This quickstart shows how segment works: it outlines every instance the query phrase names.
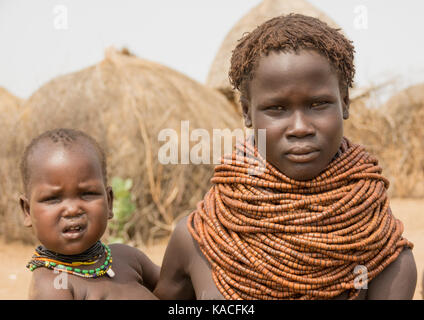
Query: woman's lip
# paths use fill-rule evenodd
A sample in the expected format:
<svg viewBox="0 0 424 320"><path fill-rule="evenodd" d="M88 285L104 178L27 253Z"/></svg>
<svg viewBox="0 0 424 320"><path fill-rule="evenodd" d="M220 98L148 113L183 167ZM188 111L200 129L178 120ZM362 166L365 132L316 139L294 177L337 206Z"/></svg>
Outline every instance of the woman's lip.
<svg viewBox="0 0 424 320"><path fill-rule="evenodd" d="M319 155L319 151L315 150L314 151L303 153L287 153L286 156L291 162L300 163L306 163L315 160Z"/></svg>

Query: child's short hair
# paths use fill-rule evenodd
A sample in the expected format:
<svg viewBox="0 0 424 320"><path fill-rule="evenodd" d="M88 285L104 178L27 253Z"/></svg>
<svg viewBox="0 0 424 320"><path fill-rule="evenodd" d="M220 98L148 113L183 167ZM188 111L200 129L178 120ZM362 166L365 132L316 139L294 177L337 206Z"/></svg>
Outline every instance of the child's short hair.
<svg viewBox="0 0 424 320"><path fill-rule="evenodd" d="M338 29L332 28L320 20L312 17L299 14L290 14L273 18L264 23L251 32L246 34L241 38L232 55L229 75L230 81L234 88L240 90L242 100L248 96L248 82L253 78L253 74L260 56L265 55L272 51L295 52L301 49L313 49L317 51L328 59L332 67L334 67L338 75L341 88L346 89L352 86L355 70L353 61L354 57L354 47L351 41L346 38Z"/></svg>
<svg viewBox="0 0 424 320"><path fill-rule="evenodd" d="M69 147L74 144L80 139L85 142L87 142L93 147L99 158L103 175L104 183L107 184L107 169L106 158L103 150L95 139L83 132L78 130L63 128L61 128L50 130L45 132L33 139L27 147L26 147L21 160L20 167L22 182L26 193L30 177L30 172L28 162L29 157L34 150L39 146L41 142L49 141L49 142L61 144L65 148Z"/></svg>

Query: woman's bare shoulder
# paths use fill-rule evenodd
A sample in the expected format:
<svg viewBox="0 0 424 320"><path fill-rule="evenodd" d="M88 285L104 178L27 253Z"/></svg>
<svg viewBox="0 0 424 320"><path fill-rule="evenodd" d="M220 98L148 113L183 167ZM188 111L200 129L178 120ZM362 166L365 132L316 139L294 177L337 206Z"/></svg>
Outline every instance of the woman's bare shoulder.
<svg viewBox="0 0 424 320"><path fill-rule="evenodd" d="M415 291L417 279L417 270L415 260L411 248L406 248L401 251L398 257L379 274L371 281L368 290L367 298L371 300L393 300L412 299Z"/></svg>

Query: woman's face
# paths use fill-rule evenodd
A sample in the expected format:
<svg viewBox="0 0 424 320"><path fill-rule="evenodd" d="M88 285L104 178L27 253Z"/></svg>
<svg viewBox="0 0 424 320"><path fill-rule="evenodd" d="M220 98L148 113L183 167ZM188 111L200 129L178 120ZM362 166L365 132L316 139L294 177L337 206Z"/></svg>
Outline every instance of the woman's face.
<svg viewBox="0 0 424 320"><path fill-rule="evenodd" d="M267 161L288 177L297 180L309 180L319 175L329 164L339 149L343 136L343 119L348 119L348 97L341 97L338 78L327 59L315 51L307 50L302 50L296 53L292 52L272 52L267 56L261 57L252 79L249 84L249 96L247 104L243 108L246 125L258 129L266 129L266 156Z"/></svg>

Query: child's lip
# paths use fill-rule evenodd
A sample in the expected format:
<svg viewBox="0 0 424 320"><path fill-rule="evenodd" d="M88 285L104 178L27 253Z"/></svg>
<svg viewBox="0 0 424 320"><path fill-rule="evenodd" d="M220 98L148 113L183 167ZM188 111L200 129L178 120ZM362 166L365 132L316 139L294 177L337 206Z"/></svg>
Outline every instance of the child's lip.
<svg viewBox="0 0 424 320"><path fill-rule="evenodd" d="M84 234L86 229L86 225L82 224L69 224L63 228L62 234L65 238L70 239L75 239L79 238Z"/></svg>

